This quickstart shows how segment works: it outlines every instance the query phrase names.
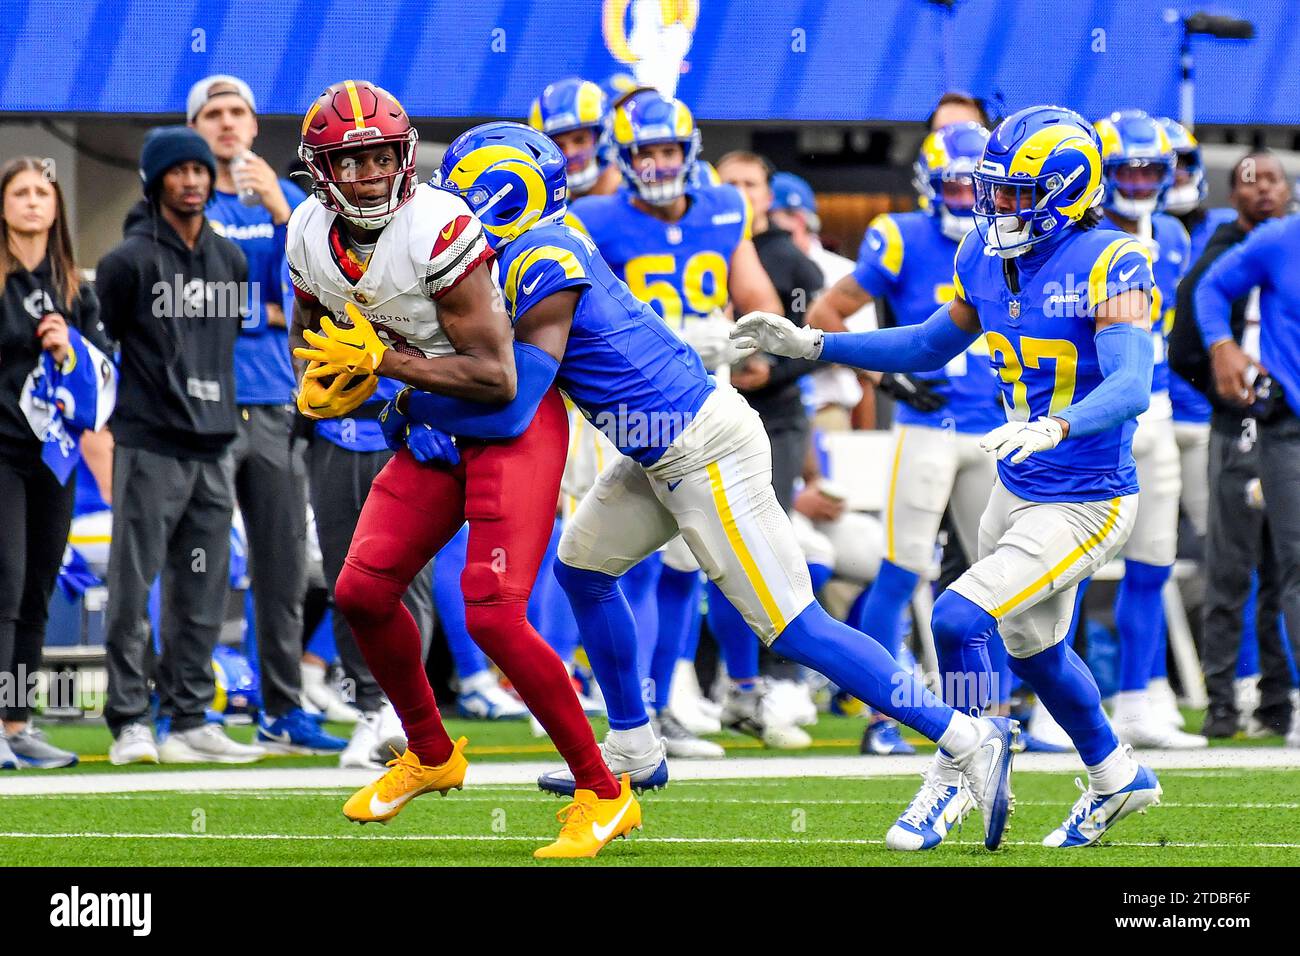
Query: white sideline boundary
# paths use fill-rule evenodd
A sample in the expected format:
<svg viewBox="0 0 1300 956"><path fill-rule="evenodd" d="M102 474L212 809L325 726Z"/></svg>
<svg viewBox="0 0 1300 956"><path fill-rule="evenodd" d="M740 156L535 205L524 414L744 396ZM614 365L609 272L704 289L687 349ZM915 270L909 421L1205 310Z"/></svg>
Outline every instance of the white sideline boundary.
<svg viewBox="0 0 1300 956"><path fill-rule="evenodd" d="M0 797L64 794L231 790L250 791L290 789L359 788L376 777L377 771L328 768L267 769L246 767L238 769L219 769L52 775L28 770L0 775ZM918 776L930 763L929 755L905 757L788 757L754 758L737 757L696 761L678 760L670 763L673 781L745 780L819 777L867 779ZM1198 751L1141 751L1137 757L1155 770L1219 770L1300 769L1300 748L1217 748ZM467 786L535 784L539 774L558 768L558 760L543 761L470 763ZM1083 768L1075 754L1020 754L1015 759L1015 772L1052 772L1082 774Z"/></svg>

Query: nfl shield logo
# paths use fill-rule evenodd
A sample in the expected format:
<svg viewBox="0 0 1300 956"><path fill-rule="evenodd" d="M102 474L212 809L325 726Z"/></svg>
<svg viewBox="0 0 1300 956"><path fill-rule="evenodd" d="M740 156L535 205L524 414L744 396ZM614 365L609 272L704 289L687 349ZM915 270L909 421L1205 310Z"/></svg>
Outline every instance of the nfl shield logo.
<svg viewBox="0 0 1300 956"><path fill-rule="evenodd" d="M367 297L361 292L357 291L352 294L356 302L363 305L367 304ZM1018 305L1017 303L1016 312L1013 314L1018 314Z"/></svg>
<svg viewBox="0 0 1300 956"><path fill-rule="evenodd" d="M1009 316L1013 319L1019 319L1021 312L1021 305L1019 299L1012 299L1009 304Z"/></svg>

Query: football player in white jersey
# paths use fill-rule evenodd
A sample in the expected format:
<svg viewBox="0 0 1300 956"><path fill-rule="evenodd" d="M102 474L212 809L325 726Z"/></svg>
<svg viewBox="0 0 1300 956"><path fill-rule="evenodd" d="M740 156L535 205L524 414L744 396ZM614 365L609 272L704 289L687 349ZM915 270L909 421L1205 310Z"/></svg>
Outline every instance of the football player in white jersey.
<svg viewBox="0 0 1300 956"><path fill-rule="evenodd" d="M524 433L511 442L460 441L426 424L383 430L400 447L371 486L334 594L336 608L347 620L370 667L401 718L409 745L384 776L359 791L344 806L345 815L356 822L387 821L418 794L463 787L466 738L452 742L442 724L424 669L417 626L400 600L412 579L468 520L470 528L466 567L461 579L468 632L508 677L568 762L579 788L625 808L620 817L639 824L640 812L625 779L622 788L605 765L562 662L525 619L526 605L548 540L566 451L567 423L559 392L551 387ZM488 268L492 255L481 224L460 197L416 182L416 133L402 107L390 93L365 81L346 81L329 87L310 108L303 122L300 155L313 174L313 196L298 207L289 224L288 256L297 298L292 331L296 358L312 363L303 373L299 409L313 417L347 416L374 389L375 376L391 377L428 392L477 401L508 402L536 370L536 350L517 343ZM557 845L546 855L570 855Z"/></svg>

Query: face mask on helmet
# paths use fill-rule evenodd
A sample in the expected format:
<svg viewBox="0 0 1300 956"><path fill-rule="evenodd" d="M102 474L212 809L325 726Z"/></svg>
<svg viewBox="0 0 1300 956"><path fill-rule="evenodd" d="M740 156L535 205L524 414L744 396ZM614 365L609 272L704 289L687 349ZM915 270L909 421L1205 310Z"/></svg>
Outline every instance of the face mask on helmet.
<svg viewBox="0 0 1300 956"><path fill-rule="evenodd" d="M973 212L975 192L973 178L969 171L945 174L939 195L939 215L941 232L948 238L959 242L976 226Z"/></svg>
<svg viewBox="0 0 1300 956"><path fill-rule="evenodd" d="M1194 154L1179 154L1174 182L1165 193L1164 208L1171 214L1181 216L1193 212L1204 200L1207 190L1204 179L1204 172Z"/></svg>
<svg viewBox="0 0 1300 956"><path fill-rule="evenodd" d="M1067 176L1055 174L1047 178L1042 188L1033 180L1024 181L978 173L975 177L976 199L974 209L975 225L986 245L1002 258L1016 258L1042 242L1052 240L1065 233L1072 220L1057 209L1062 196L1085 170L1080 167ZM1100 191L1100 186L1083 208L1088 208L1098 200Z"/></svg>
<svg viewBox="0 0 1300 956"><path fill-rule="evenodd" d="M1169 170L1168 164L1152 160L1134 160L1122 163L1108 164L1106 169L1107 189L1106 208L1127 219L1142 219L1153 215L1160 207L1161 195L1165 188Z"/></svg>
<svg viewBox="0 0 1300 956"><path fill-rule="evenodd" d="M670 204L686 193L689 178L698 150L698 135L689 141L669 140L679 145L682 158L678 163L667 163L647 148L658 144L648 144L620 150L620 164L625 178L633 187L640 198L651 205L661 206Z"/></svg>
<svg viewBox="0 0 1300 956"><path fill-rule="evenodd" d="M312 170L316 197L327 207L362 229L375 230L386 226L409 196L414 175L414 152L417 135L413 128L404 142L389 142L381 144L315 151L300 145L299 156ZM386 169L390 171L367 175L374 169Z"/></svg>

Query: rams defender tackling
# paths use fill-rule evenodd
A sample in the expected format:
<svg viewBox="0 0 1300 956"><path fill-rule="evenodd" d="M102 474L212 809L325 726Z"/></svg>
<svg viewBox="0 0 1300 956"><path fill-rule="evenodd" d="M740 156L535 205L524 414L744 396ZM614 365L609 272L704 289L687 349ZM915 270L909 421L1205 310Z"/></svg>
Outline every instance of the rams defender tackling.
<svg viewBox="0 0 1300 956"><path fill-rule="evenodd" d="M397 412L416 422L454 422L461 435L505 439L523 429L554 380L625 455L605 470L578 507L563 536L557 570L573 603L590 660L603 687L635 676L635 621L618 581L627 570L680 532L702 567L759 637L784 656L821 671L862 699L942 744L966 775L983 817L986 847L1000 846L1009 809L1011 748L1017 725L1004 718L973 718L951 709L900 668L880 645L832 618L815 600L792 527L771 490L770 447L758 417L735 392L717 388L696 354L612 274L588 238L564 224L564 157L543 134L516 123L493 123L470 130L452 143L435 178L443 188L461 196L478 215L497 253L507 309L515 324L516 348L529 351L552 375L520 380L519 392L509 404L466 402L421 392L399 394ZM603 824L605 810L579 785L575 802Z"/></svg>
<svg viewBox="0 0 1300 956"><path fill-rule="evenodd" d="M975 173L977 231L962 241L955 260L955 297L922 324L865 333L823 333L762 313L742 317L733 336L766 351L883 371L918 372L936 370L985 332L1008 421L985 436L983 446L998 457L998 480L980 524L978 561L937 599L932 626L945 680L976 688L988 685L988 642L1000 628L1014 672L1030 685L1073 741L1088 769L1089 785L1064 822L1042 841L1049 847L1090 845L1124 816L1158 802L1161 786L1118 740L1102 709L1097 685L1082 660L1063 642L1071 627L1077 586L1120 551L1134 526L1139 486L1131 446L1136 418L1149 403L1153 363L1149 310L1153 281L1149 254L1140 241L1098 224L1103 187L1099 137L1091 125L1069 109L1037 106L1011 115L994 131ZM923 850L937 845L964 811L961 772L941 749L915 798L890 833L891 847Z"/></svg>

